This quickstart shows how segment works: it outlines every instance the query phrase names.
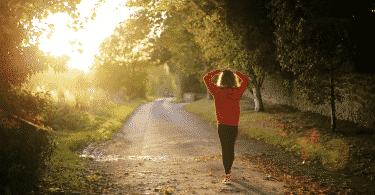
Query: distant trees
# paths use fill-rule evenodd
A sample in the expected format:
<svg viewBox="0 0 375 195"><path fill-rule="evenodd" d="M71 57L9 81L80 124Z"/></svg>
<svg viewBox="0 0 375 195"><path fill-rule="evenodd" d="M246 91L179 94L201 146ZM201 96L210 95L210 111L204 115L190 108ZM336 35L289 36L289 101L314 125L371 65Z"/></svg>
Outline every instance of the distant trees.
<svg viewBox="0 0 375 195"><path fill-rule="evenodd" d="M232 67L247 74L250 78L249 88L256 90L256 110L262 111L263 107L260 94L260 91L266 72L271 72L276 64L275 56L270 57L274 49L271 41L264 37L263 30L255 25L245 28L249 29L252 36L248 35L247 37L251 37L251 41L245 42L247 43L251 42L257 45L249 49L244 41L246 36L233 30L232 26L228 25L226 21L230 2L206 1L188 1L172 2L166 0L158 2L140 1L128 3L132 6L139 6L155 12L165 12L167 16L166 22L171 17L170 21L176 21L174 27L168 32L174 32L173 29L184 29L194 36L184 33L177 36L168 36L173 40L179 39L182 40L182 34L186 37L191 37L201 49L201 53L197 53L200 64L204 65L204 73L219 67ZM242 25L240 21L236 21L231 23L235 25ZM246 15L241 15L240 18L242 19L246 18ZM263 5L265 8L265 4L260 5L255 5L259 8ZM156 20L161 19L156 13ZM204 76L201 74L200 79Z"/></svg>
<svg viewBox="0 0 375 195"><path fill-rule="evenodd" d="M188 83L187 78L191 75L195 75L196 77L200 77L200 81L203 85L203 79L202 81L203 74L198 74L204 69L203 60L200 56L202 52L200 45L195 42L193 33L192 35L183 24L186 23L187 18L185 14L171 11L173 12L165 12L165 18L161 17L163 22L160 31L160 36L150 40L152 44L149 48L151 49L153 57L151 60L166 64L169 68L170 72L173 76L175 92L177 99L182 99L182 93L186 92L182 86ZM164 55L159 55L162 50Z"/></svg>
<svg viewBox="0 0 375 195"><path fill-rule="evenodd" d="M146 9L135 13L128 19L120 23L115 29L112 35L103 40L99 47L100 54L96 55L91 67L90 70L94 72L93 81L95 86L111 92L115 92L121 90L121 89L125 91L130 99L139 98L145 98L146 94L146 80L148 68L152 67L152 63L148 61L149 57L147 53L142 50L148 42L144 42L151 30L149 19L145 13Z"/></svg>
<svg viewBox="0 0 375 195"><path fill-rule="evenodd" d="M205 88L202 87L200 83L200 80L202 80L195 75L196 74L192 74L188 76L186 76L185 80L182 84L182 92L183 90L186 94L187 93L204 94L206 92Z"/></svg>
<svg viewBox="0 0 375 195"><path fill-rule="evenodd" d="M134 66L127 66L132 67L138 70L151 71L150 67L155 66L167 65L169 70L168 72L170 79L168 82L172 82L173 91L178 99L182 99L181 84L185 83L185 79L188 75L201 73L204 68L202 64L202 59L197 56L202 52L198 44L193 40L194 36L181 24L186 20L185 16L179 13L170 13L166 14L156 6L150 4L140 9L132 15L131 19L123 22L117 27L113 35L103 42L101 48L101 53L94 64L96 68L107 66L112 63L112 66L119 66L114 64L129 64L134 63ZM97 81L107 81L109 80L99 75ZM142 61L137 58L142 56Z"/></svg>

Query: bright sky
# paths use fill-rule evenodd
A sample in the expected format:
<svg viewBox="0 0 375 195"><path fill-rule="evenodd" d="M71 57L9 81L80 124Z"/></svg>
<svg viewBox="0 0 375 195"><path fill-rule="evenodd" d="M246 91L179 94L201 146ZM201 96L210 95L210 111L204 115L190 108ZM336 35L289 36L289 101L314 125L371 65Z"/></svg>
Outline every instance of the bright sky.
<svg viewBox="0 0 375 195"><path fill-rule="evenodd" d="M90 19L92 14L91 9L95 7L96 0L82 0L81 2L77 7L80 14L81 18L89 18L88 23L83 22L84 29L78 29L78 33L67 27L68 21L73 21L67 13L62 14L62 13L51 15L46 19L41 22L46 22L54 25L56 29L49 40L41 38L39 48L45 52L51 52L52 55L59 56L65 54L69 55L72 59L68 63L68 67L76 68L85 71L86 73L89 71L88 67L92 65L90 61L94 59L93 54L99 54L99 50L98 48L103 39L112 34L116 26L122 21L128 18L134 9L132 11L128 8L123 6L119 6L119 4L125 4L124 0L109 0L98 8L96 12L97 16L93 21ZM45 29L49 29L46 25L37 23L35 25ZM69 40L72 41L77 40L77 44L69 45ZM76 49L82 49L84 53L80 54ZM83 46L78 46L78 42L82 42ZM117 5L119 9L115 10ZM74 53L70 52L74 49Z"/></svg>

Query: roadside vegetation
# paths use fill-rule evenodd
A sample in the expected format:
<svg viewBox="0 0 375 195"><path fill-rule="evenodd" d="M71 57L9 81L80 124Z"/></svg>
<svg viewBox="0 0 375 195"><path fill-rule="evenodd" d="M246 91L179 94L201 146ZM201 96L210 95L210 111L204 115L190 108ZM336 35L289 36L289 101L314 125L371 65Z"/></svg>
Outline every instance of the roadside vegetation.
<svg viewBox="0 0 375 195"><path fill-rule="evenodd" d="M176 98L172 100L171 103L185 103L185 101L181 99L176 99Z"/></svg>
<svg viewBox="0 0 375 195"><path fill-rule="evenodd" d="M265 104L265 112L254 112L253 106L245 101L241 101L240 106L247 109L241 110L239 125L239 135L244 136L248 139L256 139L279 148L299 159L298 165L302 166L317 165L323 166L326 171L331 172L336 172L342 174L349 182L358 181L357 186L359 190L363 190L365 186L370 187L364 183L372 182L375 179L374 158L371 154L374 149L374 140L375 136L370 129L363 128L346 121L338 120L338 133L332 133L330 125L330 118L313 113L300 111L291 107L283 105L275 105ZM200 115L211 124L216 125L214 101L212 100L203 99L184 106L187 111L196 113ZM289 192L286 190L285 194L290 194L294 190L298 195L298 190L304 189L303 191L313 194L314 188L306 186L301 182L297 190L295 182L290 180ZM329 186L327 187L320 187L320 193L334 192L335 195L339 190L343 194L351 192L348 187ZM263 171L282 181L282 177L276 174L277 166L271 168L268 163ZM311 185L311 181L305 184ZM256 158L254 162L258 162Z"/></svg>
<svg viewBox="0 0 375 195"><path fill-rule="evenodd" d="M48 119L47 123L54 128L50 130L51 137L56 146L53 154L46 162L47 168L44 173L42 180L38 185L33 194L84 194L87 190L84 185L83 181L93 179L82 175L77 171L80 169L85 170L86 164L91 160L90 157L82 158L75 152L89 143L109 140L113 137L115 133L119 131L126 120L132 115L136 108L143 104L154 100L153 96L146 99L137 99L117 104L110 101L106 101L102 100L101 105L95 108L90 108L90 112L84 110L76 109L71 105L54 103L50 104L50 108L49 112L45 114Z"/></svg>

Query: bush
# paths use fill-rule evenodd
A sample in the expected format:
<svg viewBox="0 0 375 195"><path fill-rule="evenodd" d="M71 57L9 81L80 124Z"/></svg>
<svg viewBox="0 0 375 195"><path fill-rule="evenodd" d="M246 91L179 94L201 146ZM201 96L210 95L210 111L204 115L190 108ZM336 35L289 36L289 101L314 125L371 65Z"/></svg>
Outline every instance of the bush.
<svg viewBox="0 0 375 195"><path fill-rule="evenodd" d="M2 120L0 132L0 146L1 150L0 157L0 177L3 181L0 184L0 195L7 187L14 194L25 194L33 189L34 185L41 180L45 169L45 160L51 156L53 151L56 146L53 142L50 141L50 134L45 130L41 130L34 126L9 114L2 113L1 116Z"/></svg>
<svg viewBox="0 0 375 195"><path fill-rule="evenodd" d="M108 119L102 116L95 115L91 115L89 116L91 123L91 127L95 129L97 129L101 124L105 123Z"/></svg>
<svg viewBox="0 0 375 195"><path fill-rule="evenodd" d="M203 93L204 94L200 93L198 94L196 94L195 97L195 101L202 100L200 99L205 99L207 96L207 94Z"/></svg>
<svg viewBox="0 0 375 195"><path fill-rule="evenodd" d="M69 131L82 130L90 126L90 118L88 113L84 111L78 109L74 109L70 106L66 104L53 103L49 105L49 110L46 112L44 114L48 124L52 126L52 128L56 130L61 129L68 129Z"/></svg>

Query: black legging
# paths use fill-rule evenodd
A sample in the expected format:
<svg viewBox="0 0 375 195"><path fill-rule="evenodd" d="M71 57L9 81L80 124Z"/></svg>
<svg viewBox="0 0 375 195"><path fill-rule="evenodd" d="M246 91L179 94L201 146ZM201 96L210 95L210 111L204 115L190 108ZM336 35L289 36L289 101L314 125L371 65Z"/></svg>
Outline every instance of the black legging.
<svg viewBox="0 0 375 195"><path fill-rule="evenodd" d="M222 124L218 124L218 132L222 148L222 156L223 164L225 169L225 173L228 174L231 172L231 168L234 160L234 147L235 143L238 133L238 126L233 126Z"/></svg>

